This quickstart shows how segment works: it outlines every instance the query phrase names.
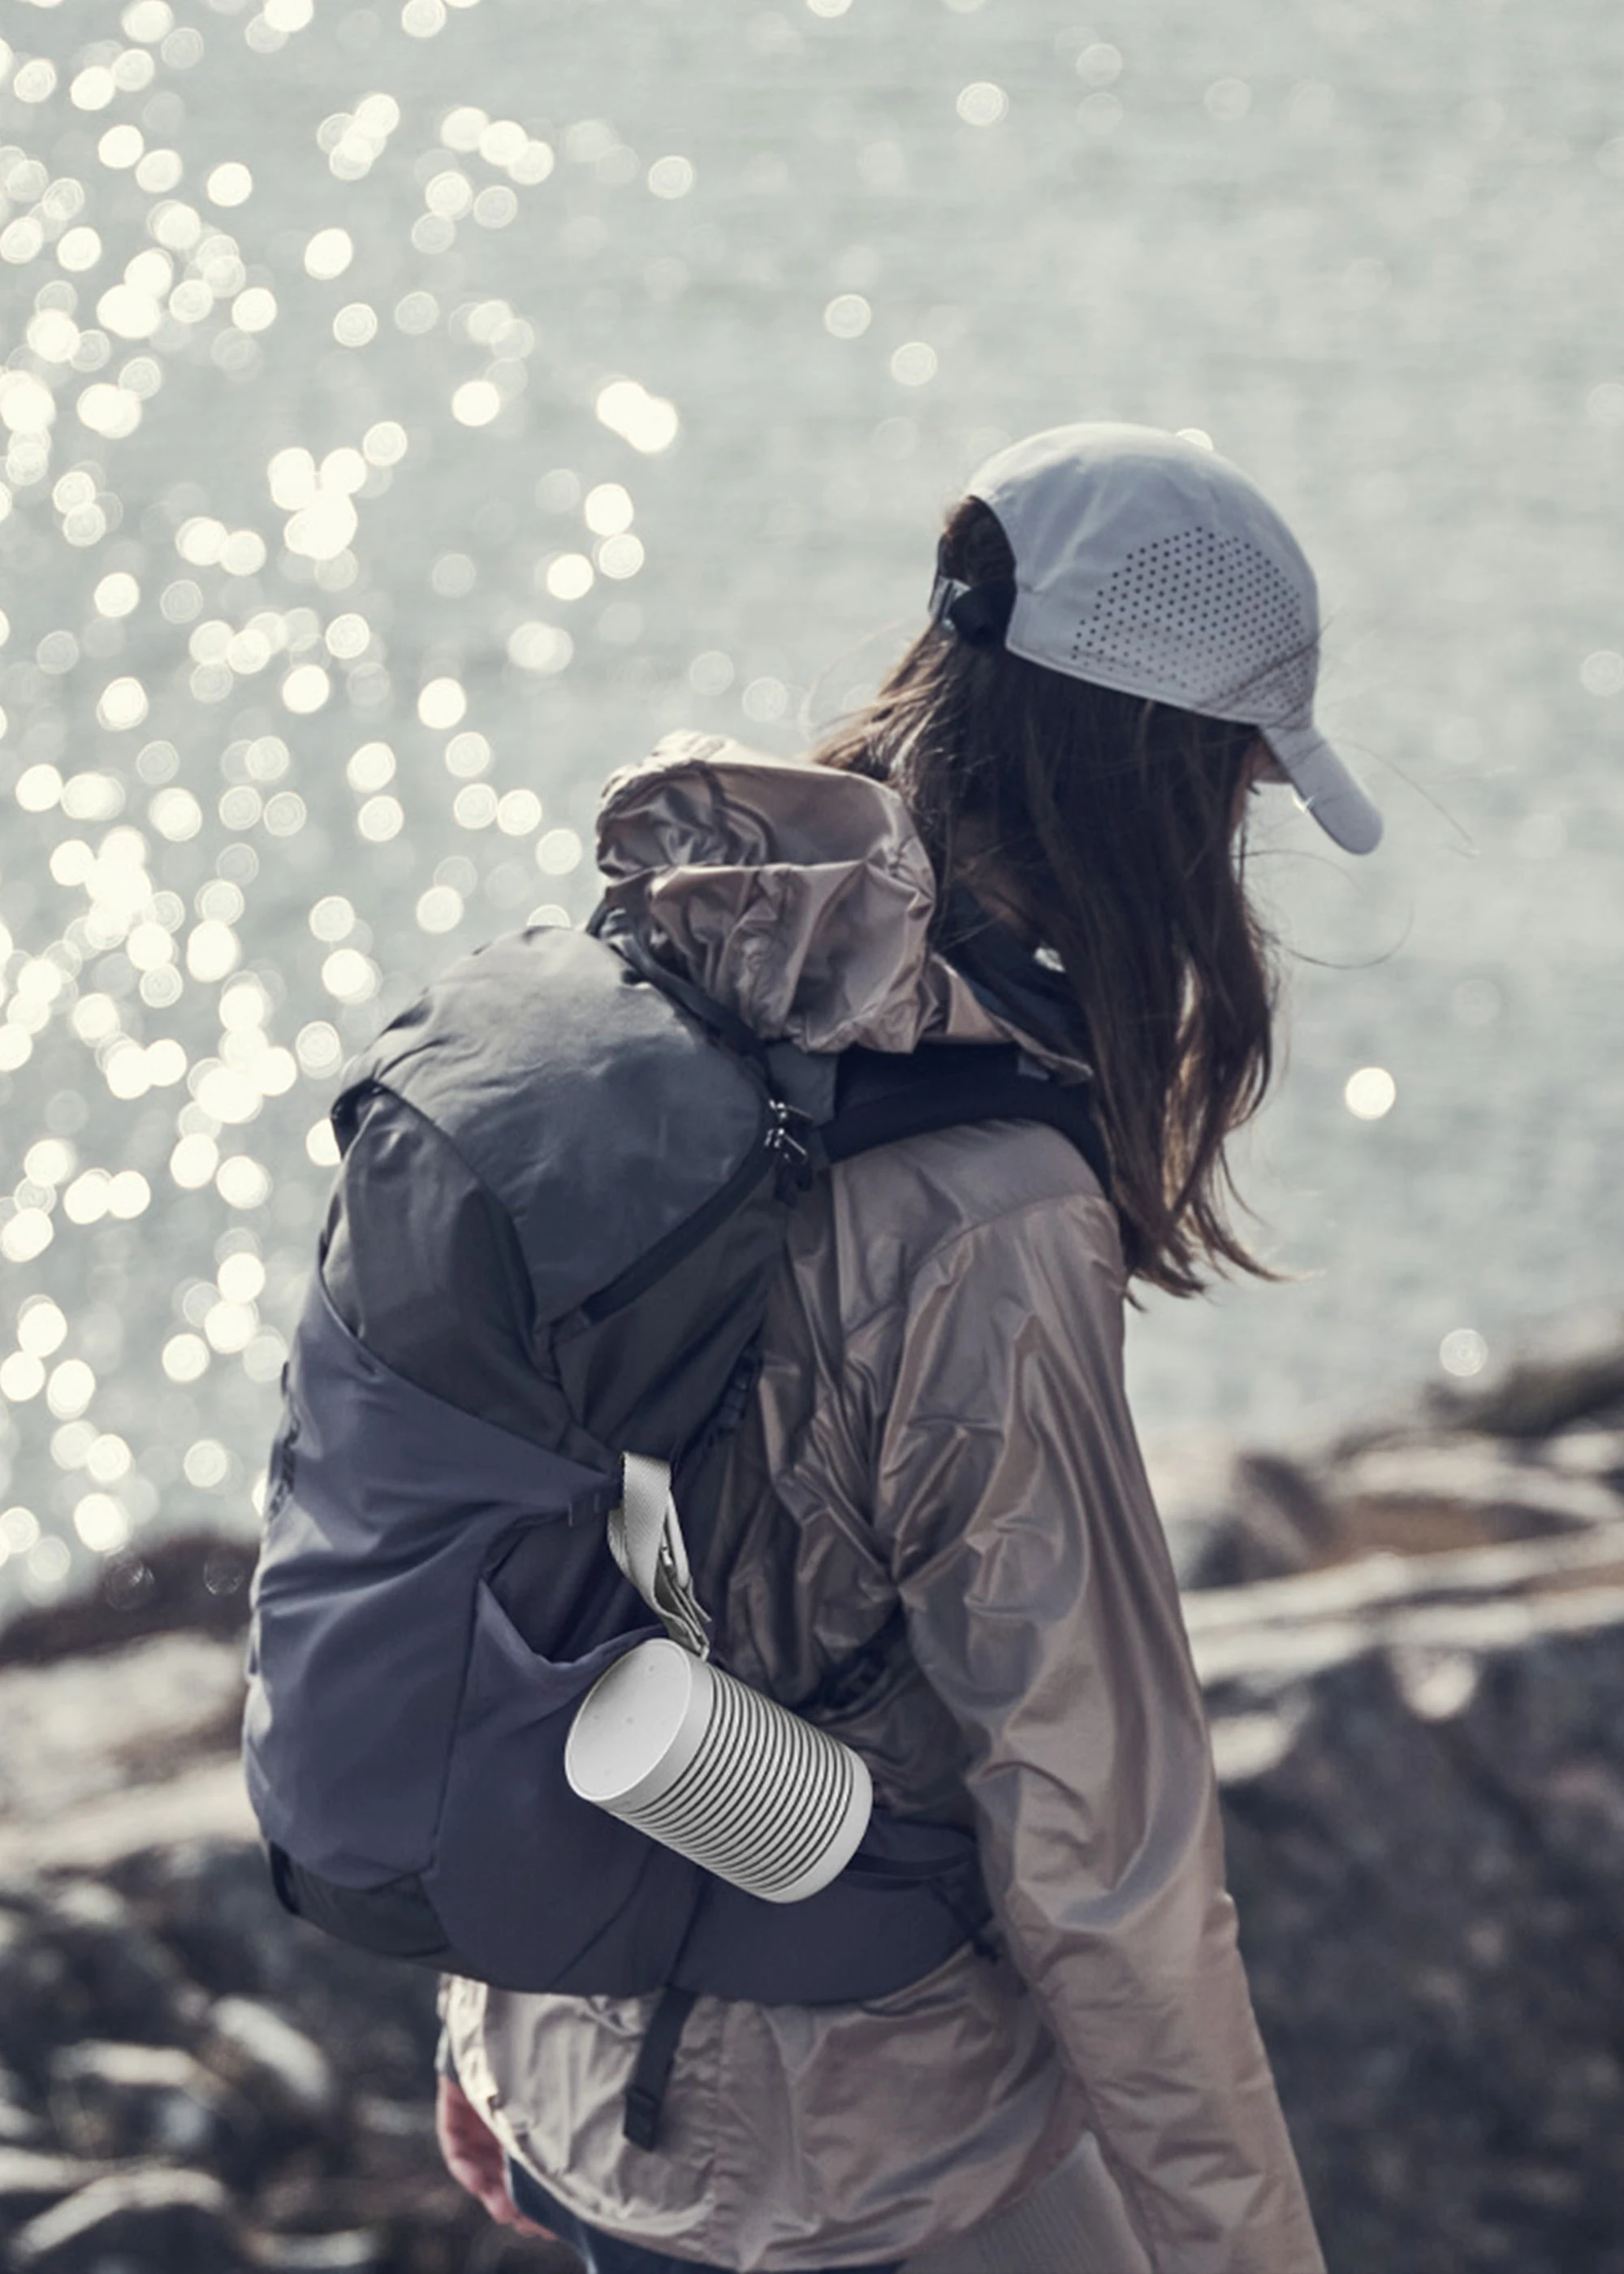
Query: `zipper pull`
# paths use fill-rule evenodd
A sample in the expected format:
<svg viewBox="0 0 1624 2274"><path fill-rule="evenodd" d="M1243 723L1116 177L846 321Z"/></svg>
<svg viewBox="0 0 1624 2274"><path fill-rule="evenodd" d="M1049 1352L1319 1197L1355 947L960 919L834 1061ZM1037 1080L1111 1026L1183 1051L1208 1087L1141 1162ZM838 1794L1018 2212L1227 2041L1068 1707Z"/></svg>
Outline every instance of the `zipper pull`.
<svg viewBox="0 0 1624 2274"><path fill-rule="evenodd" d="M810 1187L818 1165L815 1152L816 1140L812 1116L776 1096L769 1099L770 1126L767 1138L768 1147L780 1157L779 1189L787 1195L789 1189L803 1191Z"/></svg>

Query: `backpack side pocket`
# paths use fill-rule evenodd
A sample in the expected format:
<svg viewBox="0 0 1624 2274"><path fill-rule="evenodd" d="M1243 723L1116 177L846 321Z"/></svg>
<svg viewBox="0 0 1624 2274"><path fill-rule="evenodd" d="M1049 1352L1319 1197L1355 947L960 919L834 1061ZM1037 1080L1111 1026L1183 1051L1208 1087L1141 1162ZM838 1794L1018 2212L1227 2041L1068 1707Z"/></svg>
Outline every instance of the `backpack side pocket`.
<svg viewBox="0 0 1624 2274"><path fill-rule="evenodd" d="M477 1585L468 1672L452 1744L432 1864L424 1886L458 1956L452 1968L508 1989L541 1992L583 1984L598 1992L630 1996L661 1986L674 1962L703 1877L695 1866L570 1791L563 1770L564 1749L575 1710L593 1683L620 1655L661 1630L650 1624L604 1641L578 1659L555 1662L529 1645L485 1580Z"/></svg>

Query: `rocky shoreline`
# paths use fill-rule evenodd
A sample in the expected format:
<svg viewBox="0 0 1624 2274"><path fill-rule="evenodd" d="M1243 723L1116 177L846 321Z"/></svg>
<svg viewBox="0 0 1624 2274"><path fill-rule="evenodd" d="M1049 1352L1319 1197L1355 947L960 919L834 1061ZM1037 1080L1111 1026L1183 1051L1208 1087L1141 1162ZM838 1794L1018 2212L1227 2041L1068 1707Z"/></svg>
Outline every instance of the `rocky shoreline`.
<svg viewBox="0 0 1624 2274"><path fill-rule="evenodd" d="M1478 1385L1381 1416L1307 1457L1242 1457L1168 1510L1224 1792L1230 1871L1257 2003L1335 2274L1624 2274L1624 1320L1607 1320ZM24 2274L564 2274L572 2255L493 2228L441 2172L432 2134L432 1977L350 1952L286 1918L273 1901L235 1763L249 1549L195 1536L109 1562L97 1595L14 1618L0 1641L0 2262Z"/></svg>

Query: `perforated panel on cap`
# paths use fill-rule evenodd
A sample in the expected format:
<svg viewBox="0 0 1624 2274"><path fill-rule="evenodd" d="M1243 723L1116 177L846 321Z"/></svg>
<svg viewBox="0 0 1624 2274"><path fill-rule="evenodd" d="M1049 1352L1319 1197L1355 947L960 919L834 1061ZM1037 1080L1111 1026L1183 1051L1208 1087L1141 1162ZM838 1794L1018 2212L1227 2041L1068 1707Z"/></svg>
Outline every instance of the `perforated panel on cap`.
<svg viewBox="0 0 1624 2274"><path fill-rule="evenodd" d="M1070 662L1081 677L1094 668L1113 681L1147 679L1192 707L1232 706L1260 723L1282 723L1311 705L1316 676L1315 630L1293 585L1269 555L1247 539L1195 526L1148 541L1129 551L1099 591L1073 636Z"/></svg>

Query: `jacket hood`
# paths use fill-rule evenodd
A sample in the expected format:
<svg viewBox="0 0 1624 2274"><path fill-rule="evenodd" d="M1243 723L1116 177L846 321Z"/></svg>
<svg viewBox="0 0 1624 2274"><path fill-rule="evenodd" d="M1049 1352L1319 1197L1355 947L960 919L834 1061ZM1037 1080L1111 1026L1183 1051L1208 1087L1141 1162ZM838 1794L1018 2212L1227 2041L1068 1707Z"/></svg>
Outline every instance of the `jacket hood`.
<svg viewBox="0 0 1624 2274"><path fill-rule="evenodd" d="M937 892L929 857L902 799L887 785L797 759L766 756L726 739L680 732L663 738L645 762L617 771L605 784L598 812L597 855L610 905L623 912L647 945L674 957L687 975L763 1038L823 1053L860 1046L905 1053L929 1041L1014 1043L1056 1073L1086 1073L1085 1059L1038 1037L994 1008L928 940Z"/></svg>

